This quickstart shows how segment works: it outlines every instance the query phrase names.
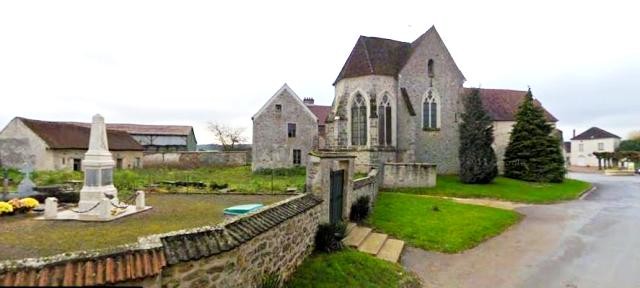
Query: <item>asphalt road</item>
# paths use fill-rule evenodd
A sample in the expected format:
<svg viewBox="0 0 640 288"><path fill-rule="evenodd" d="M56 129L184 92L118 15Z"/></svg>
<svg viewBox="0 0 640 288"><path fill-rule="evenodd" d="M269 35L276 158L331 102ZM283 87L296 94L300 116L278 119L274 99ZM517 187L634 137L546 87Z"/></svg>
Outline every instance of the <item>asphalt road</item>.
<svg viewBox="0 0 640 288"><path fill-rule="evenodd" d="M617 177L592 174L571 174L569 177L593 182L597 189L581 200L551 205L535 205L517 208L518 212L526 215L524 220L504 233L468 251L453 255L438 253L407 247L401 259L403 265L420 276L426 287L590 287L640 287L640 176L628 177Z"/></svg>

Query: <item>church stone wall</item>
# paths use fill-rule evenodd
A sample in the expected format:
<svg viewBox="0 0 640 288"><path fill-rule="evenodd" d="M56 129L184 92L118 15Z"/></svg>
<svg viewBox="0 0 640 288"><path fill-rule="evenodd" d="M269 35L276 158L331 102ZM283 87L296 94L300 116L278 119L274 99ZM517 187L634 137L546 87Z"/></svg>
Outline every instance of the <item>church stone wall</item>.
<svg viewBox="0 0 640 288"><path fill-rule="evenodd" d="M400 150L405 151L400 157L402 162L421 162L437 164L438 173L457 173L459 166L458 156L459 138L458 128L459 124L459 117L462 110L460 95L464 79L447 50L439 36L435 30L429 30L399 74L399 87L407 90L411 103L417 115L411 116L406 110L399 113L398 121L399 135L398 141ZM422 126L423 108L423 100L431 84L434 92L439 96L440 116L440 129L436 131L425 131ZM427 73L427 64L430 58L434 60L434 77L432 83ZM403 102L400 107L404 108L407 104Z"/></svg>

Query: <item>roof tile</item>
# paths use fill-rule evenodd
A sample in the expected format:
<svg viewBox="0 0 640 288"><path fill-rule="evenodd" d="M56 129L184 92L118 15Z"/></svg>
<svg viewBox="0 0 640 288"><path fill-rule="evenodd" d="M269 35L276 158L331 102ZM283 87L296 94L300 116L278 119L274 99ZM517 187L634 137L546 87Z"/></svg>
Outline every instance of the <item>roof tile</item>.
<svg viewBox="0 0 640 288"><path fill-rule="evenodd" d="M621 137L600 128L596 127L592 127L590 128L584 132L572 138L571 140L584 140L597 139L614 138L621 139Z"/></svg>

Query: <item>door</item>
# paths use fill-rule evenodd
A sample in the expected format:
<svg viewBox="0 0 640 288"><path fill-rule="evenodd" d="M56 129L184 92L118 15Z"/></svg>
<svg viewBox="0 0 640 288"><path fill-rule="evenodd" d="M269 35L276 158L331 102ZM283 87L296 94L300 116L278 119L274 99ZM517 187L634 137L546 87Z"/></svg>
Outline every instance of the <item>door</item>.
<svg viewBox="0 0 640 288"><path fill-rule="evenodd" d="M73 170L76 171L81 171L81 159L73 159Z"/></svg>
<svg viewBox="0 0 640 288"><path fill-rule="evenodd" d="M338 170L336 171L331 171L330 184L330 223L336 223L342 221L343 200L344 174L344 170Z"/></svg>

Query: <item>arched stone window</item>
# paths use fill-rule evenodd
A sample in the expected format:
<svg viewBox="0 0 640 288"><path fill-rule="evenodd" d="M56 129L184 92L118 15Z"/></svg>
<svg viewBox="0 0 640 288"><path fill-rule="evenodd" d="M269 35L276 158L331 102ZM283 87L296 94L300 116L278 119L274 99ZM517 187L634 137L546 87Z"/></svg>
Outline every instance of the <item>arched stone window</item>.
<svg viewBox="0 0 640 288"><path fill-rule="evenodd" d="M433 59L429 59L427 65L427 73L429 78L434 78L435 74L434 66L434 62Z"/></svg>
<svg viewBox="0 0 640 288"><path fill-rule="evenodd" d="M367 106L364 97L358 93L354 98L351 107L351 115L350 119L351 123L351 139L352 145L356 145L363 146L367 144Z"/></svg>
<svg viewBox="0 0 640 288"><path fill-rule="evenodd" d="M431 130L440 128L439 101L438 97L433 93L432 89L429 89L424 99L423 104L423 129Z"/></svg>
<svg viewBox="0 0 640 288"><path fill-rule="evenodd" d="M378 121L379 119L378 128L378 136L379 140L378 142L380 146L388 146L392 145L392 108L389 97L385 94L382 98L380 103L378 106Z"/></svg>

